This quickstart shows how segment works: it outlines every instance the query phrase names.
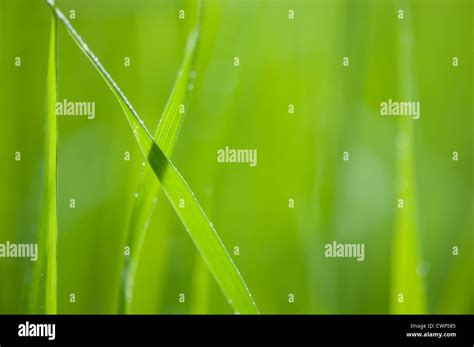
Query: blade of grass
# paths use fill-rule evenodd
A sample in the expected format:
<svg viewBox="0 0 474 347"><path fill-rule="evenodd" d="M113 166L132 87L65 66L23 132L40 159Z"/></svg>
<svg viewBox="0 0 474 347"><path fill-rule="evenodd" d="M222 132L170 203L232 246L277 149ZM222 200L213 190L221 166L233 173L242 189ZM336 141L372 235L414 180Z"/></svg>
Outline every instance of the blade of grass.
<svg viewBox="0 0 474 347"><path fill-rule="evenodd" d="M64 15L55 5L50 3L58 18L65 26L69 34L81 50L89 59L104 79L116 97L130 125L141 150L161 183L163 190L202 256L204 261L223 292L229 303L234 309L236 313L258 313L256 305L239 271L233 262L217 233L204 212L187 183L156 142L131 104L116 83L84 41L79 35ZM179 208L179 199L184 199L187 208Z"/></svg>
<svg viewBox="0 0 474 347"><path fill-rule="evenodd" d="M52 13L51 20L51 25L49 55L47 78L47 95L45 125L45 147L44 170L44 197L42 217L43 218L40 232L38 242L40 250L44 247L44 253L40 251L39 256L35 271L33 285L32 296L32 309L35 313L39 309L47 314L57 314L57 308L57 196L57 143L58 139L56 109L57 91L57 67L56 63L57 47L57 17ZM44 272L44 297L38 292L42 291L42 280ZM44 305L40 305L40 298L44 299ZM50 4L55 1L49 0Z"/></svg>
<svg viewBox="0 0 474 347"><path fill-rule="evenodd" d="M125 258L122 274L119 297L119 313L130 313L138 262L140 258L146 233L156 202L156 198L160 188L160 184L153 171L147 166L144 170L136 191L138 195L134 201L128 233L127 243L131 251L130 256ZM182 63L176 80L154 135L154 139L167 157L171 155L184 120L184 112L180 113L180 105L184 106L183 102L190 93L188 86L192 69L195 59L197 45L200 32L201 1L196 1L196 22L189 35Z"/></svg>
<svg viewBox="0 0 474 347"><path fill-rule="evenodd" d="M47 146L46 159L47 167L45 173L45 189L47 216L46 228L47 232L47 251L46 274L46 285L45 308L46 313L57 314L57 213L57 123L56 111L57 88L56 58L57 50L57 20L56 16L52 16L51 23L51 32L48 71L48 94L46 134L46 140Z"/></svg>
<svg viewBox="0 0 474 347"><path fill-rule="evenodd" d="M192 314L207 314L209 310L209 273L208 269L205 264L200 257L196 257L192 288L193 298L192 296L191 311Z"/></svg>
<svg viewBox="0 0 474 347"><path fill-rule="evenodd" d="M404 207L397 209L395 232L392 253L392 277L390 307L392 313L407 314L421 314L426 312L426 298L423 280L417 273L417 269L420 264L419 234L417 203L415 165L415 149L413 119L399 119L397 138L398 171L397 175L398 185L398 198L404 199ZM401 78L400 85L400 97L404 100L418 100L415 61L412 53L415 47L414 36L412 30L409 7L407 2L400 2L399 8L404 8L405 18L398 22L399 28L400 74ZM400 299L399 294L403 294L403 303Z"/></svg>
<svg viewBox="0 0 474 347"><path fill-rule="evenodd" d="M474 214L474 206L471 201L470 212L466 215L465 227L460 239L456 245L459 249L459 254L455 256L451 254L452 260L449 269L447 277L440 295L440 299L436 306L436 314L468 314L473 310L474 278L474 274L472 270L472 265L474 262L474 255L469 246L473 246Z"/></svg>

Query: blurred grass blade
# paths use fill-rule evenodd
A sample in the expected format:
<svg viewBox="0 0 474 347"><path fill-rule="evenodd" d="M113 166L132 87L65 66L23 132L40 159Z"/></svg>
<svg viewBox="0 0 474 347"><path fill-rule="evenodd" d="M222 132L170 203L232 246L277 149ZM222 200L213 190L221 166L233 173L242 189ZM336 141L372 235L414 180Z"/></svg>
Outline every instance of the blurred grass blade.
<svg viewBox="0 0 474 347"><path fill-rule="evenodd" d="M410 118L398 119L397 146L397 160L398 170L397 174L398 194L397 199L403 199L403 207L397 210L394 240L392 251L392 269L390 307L391 313L408 314L422 314L426 312L426 297L424 287L423 278L417 273L417 269L421 266L417 203L415 165L415 145L413 124L414 120ZM405 8L405 19L398 22L399 27L400 77L400 90L399 97L404 101L418 101L418 93L416 89L417 82L416 77L415 60L412 54L415 44L408 4L404 2L399 8Z"/></svg>
<svg viewBox="0 0 474 347"><path fill-rule="evenodd" d="M215 230L205 214L187 183L162 150L157 144L141 119L136 112L131 104L107 71L75 30L61 11L52 4L57 15L77 45L90 60L104 79L118 100L132 129L139 146L162 185L163 189L169 200L201 254L205 262L230 304L237 313L258 313L255 303L243 279ZM180 198L185 201L186 208L179 208Z"/></svg>
<svg viewBox="0 0 474 347"><path fill-rule="evenodd" d="M205 264L200 257L196 257L194 268L194 273L192 285L192 294L193 292L191 307L191 314L205 314L209 313L209 294L210 290L209 273L208 269Z"/></svg>
<svg viewBox="0 0 474 347"><path fill-rule="evenodd" d="M470 248L473 244L474 232L474 205L471 203L470 211L467 216L463 233L457 243L452 245L458 247L459 254L451 256L452 260L449 266L448 276L442 288L440 299L437 305L435 314L468 314L472 312L472 305L474 304L471 297L474 292L474 273L472 270L472 264L474 264L474 254Z"/></svg>
<svg viewBox="0 0 474 347"><path fill-rule="evenodd" d="M38 310L47 314L57 314L57 234L58 230L57 225L57 142L58 138L57 127L56 107L57 93L57 68L56 64L57 46L57 19L55 15L51 15L51 25L49 55L47 75L47 95L45 125L45 147L44 170L44 197L41 228L39 233L38 242L39 255L35 270L32 288L31 308L33 312L38 312ZM44 306L40 303L44 300ZM42 292L44 287L44 297ZM40 251L44 248L44 252Z"/></svg>
<svg viewBox="0 0 474 347"><path fill-rule="evenodd" d="M137 189L138 197L134 200L128 233L127 245L131 251L130 256L125 258L122 274L119 298L119 313L130 313L133 296L134 283L136 277L137 267L146 233L156 202L156 198L160 188L160 184L153 171L147 166L144 170ZM185 110L179 109L184 106L184 101L190 93L188 86L190 79L194 77L192 69L194 64L197 44L200 32L201 1L196 1L196 23L189 34L183 60L176 80L154 135L154 139L169 159L183 123Z"/></svg>

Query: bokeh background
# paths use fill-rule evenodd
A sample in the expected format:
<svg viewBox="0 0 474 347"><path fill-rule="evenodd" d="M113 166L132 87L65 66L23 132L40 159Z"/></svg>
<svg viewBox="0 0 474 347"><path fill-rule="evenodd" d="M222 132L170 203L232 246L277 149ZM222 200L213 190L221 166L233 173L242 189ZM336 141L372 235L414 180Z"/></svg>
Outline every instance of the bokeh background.
<svg viewBox="0 0 474 347"><path fill-rule="evenodd" d="M206 0L196 66L196 77L184 123L172 159L187 180L229 250L239 246L240 256L233 256L262 313L390 313L393 296L392 270L397 259L393 245L397 227L397 135L401 122L411 122L413 164L417 246L420 256L417 273L425 287L426 313L473 313L473 71L473 2L469 0L415 0L404 3L378 0ZM59 29L59 99L96 102L96 119L59 117L58 188L59 257L58 304L59 313L117 313L120 276L128 222L143 158L118 103L103 81L60 24ZM34 243L40 224L43 189L44 125L48 47L51 12L42 0L0 0L0 103L2 131L0 138L0 242ZM154 130L171 90L181 62L192 18L178 19L178 11L192 8L195 1L167 0L59 0L59 7L67 14L76 11L72 23L113 76L150 129ZM132 311L139 313L228 313L232 312L165 196L160 193L140 263ZM28 259L0 258L0 313L27 313L33 263ZM379 116L379 102L400 99L408 82L421 103L421 119L417 121ZM258 166L216 163L216 150L225 147L258 149ZM365 260L324 258L324 244L333 241L365 244ZM406 25L412 41L409 63L416 75L403 74L404 55L400 43L400 25ZM396 18L399 8L405 9L406 22ZM350 161L342 161L342 152L350 152ZM295 114L288 114L288 104L295 104ZM21 151L21 162L14 161L14 152ZM452 161L452 151L459 151L459 161ZM452 246L459 246L459 256L452 256ZM452 67L453 56L459 57L459 67ZM288 20L288 10L295 10L295 19ZM76 209L69 208L69 199L76 199ZM76 303L69 303L69 293L76 294ZM341 64L345 56L350 58L349 68ZM178 294L184 293L187 301L179 303ZM131 152L131 161L124 161L125 151ZM240 57L240 67L233 66L235 56ZM15 67L15 57L21 57L21 67ZM289 292L295 295L295 303L288 302ZM131 66L124 66L124 58L130 57ZM288 206L289 199L294 199L294 209Z"/></svg>

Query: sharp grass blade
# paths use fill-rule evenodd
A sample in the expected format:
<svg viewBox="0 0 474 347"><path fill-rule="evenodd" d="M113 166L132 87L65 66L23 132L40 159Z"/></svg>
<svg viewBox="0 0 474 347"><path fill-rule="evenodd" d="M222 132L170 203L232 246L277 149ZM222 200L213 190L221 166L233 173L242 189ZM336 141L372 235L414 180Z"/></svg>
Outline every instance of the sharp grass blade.
<svg viewBox="0 0 474 347"><path fill-rule="evenodd" d="M45 193L47 216L46 226L47 240L46 281L45 312L49 314L57 314L57 212L57 142L58 138L56 110L57 89L56 57L57 53L57 20L56 16L52 16L51 23L51 32L49 56L48 71L48 93L46 135L46 152L45 189Z"/></svg>
<svg viewBox="0 0 474 347"><path fill-rule="evenodd" d="M44 170L44 197L41 229L38 237L39 258L36 265L33 282L32 293L31 308L33 312L43 312L47 314L57 314L57 234L58 230L57 223L57 143L58 139L56 109L57 91L57 67L56 63L57 47L57 17L53 14L51 17L51 29L50 36L49 57L47 75L47 95L45 125L45 147ZM44 305L41 304L44 298ZM53 4L52 0L48 2ZM44 252L40 251L44 248ZM40 293L44 289L44 293Z"/></svg>
<svg viewBox="0 0 474 347"><path fill-rule="evenodd" d="M417 270L420 264L420 252L417 197L416 191L414 126L412 119L399 119L397 138L398 173L397 171L398 199L403 199L402 206L397 209L395 232L392 253L392 269L390 307L391 313L406 314L422 314L426 312L426 297L423 279L418 275ZM418 100L415 61L412 55L415 43L413 34L408 4L404 2L399 8L405 8L405 19L399 22L400 80L400 97L404 100Z"/></svg>
<svg viewBox="0 0 474 347"><path fill-rule="evenodd" d="M87 56L104 79L118 100L131 127L139 146L162 185L163 189L169 200L201 254L205 262L230 304L234 309L236 313L258 313L255 303L243 279L214 228L205 214L187 183L156 142L131 104L116 83L97 58L60 10L51 4L58 18L65 26L70 35L81 50ZM184 199L186 208L179 209L179 199Z"/></svg>
<svg viewBox="0 0 474 347"><path fill-rule="evenodd" d="M122 274L119 298L119 313L130 313L138 262L140 258L146 233L156 202L156 198L160 188L160 184L153 171L147 166L144 170L136 191L138 195L134 201L128 233L127 245L131 251L130 256L125 258ZM197 1L196 10L196 23L189 35L182 63L177 78L154 135L154 139L169 159L184 121L185 107L184 101L190 93L188 86L190 79L194 78L192 69L195 61L196 49L200 32L201 1Z"/></svg>

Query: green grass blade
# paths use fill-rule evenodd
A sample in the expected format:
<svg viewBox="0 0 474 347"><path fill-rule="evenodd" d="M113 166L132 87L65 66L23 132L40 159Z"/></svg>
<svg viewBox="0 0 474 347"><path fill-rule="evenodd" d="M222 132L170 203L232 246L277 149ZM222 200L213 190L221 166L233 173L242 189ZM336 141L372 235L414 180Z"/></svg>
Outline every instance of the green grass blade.
<svg viewBox="0 0 474 347"><path fill-rule="evenodd" d="M209 310L209 294L210 290L209 273L208 269L205 264L200 257L196 257L194 273L192 287L192 294L193 292L191 307L191 314L207 314Z"/></svg>
<svg viewBox="0 0 474 347"><path fill-rule="evenodd" d="M474 273L472 270L472 265L474 262L474 254L469 247L463 247L460 245L473 245L474 237L472 230L474 230L474 206L471 202L471 207L466 220L464 230L459 241L456 245L458 247L459 255L452 255L452 260L449 266L449 272L440 295L440 299L436 306L435 314L468 314L472 311L474 304L472 300L472 295L474 292Z"/></svg>
<svg viewBox="0 0 474 347"><path fill-rule="evenodd" d="M173 165L167 159L155 142L151 142L148 153L148 160L155 173L161 182L165 193L173 206L201 254L205 262L226 296L229 303L239 313L256 313L257 311L255 304L238 270L207 217L184 179ZM184 199L188 207L181 209L179 207L179 199ZM135 123L134 127L139 133L140 129Z"/></svg>
<svg viewBox="0 0 474 347"><path fill-rule="evenodd" d="M230 304L237 313L258 313L255 303L243 279L210 221L199 204L188 184L155 141L143 122L136 112L131 104L107 71L75 30L61 11L53 5L57 16L64 25L75 42L82 51L90 60L104 79L118 100L132 129L139 146L159 180L166 195L202 256L205 262ZM187 208L179 208L179 199L184 199Z"/></svg>
<svg viewBox="0 0 474 347"><path fill-rule="evenodd" d="M56 16L52 16L51 25L51 32L48 69L48 93L46 135L46 157L45 184L45 192L47 216L46 228L47 232L47 250L46 273L46 283L45 312L49 314L57 314L57 239L58 235L57 224L57 141L58 137L56 112L57 86L56 60L57 38L57 20Z"/></svg>
<svg viewBox="0 0 474 347"><path fill-rule="evenodd" d="M153 171L147 166L144 170L142 178L139 183L136 191L138 195L134 202L129 227L127 243L131 251L130 256L125 258L122 274L119 298L119 313L130 313L137 267L146 233L156 202L156 198L160 188L160 184ZM189 35L182 63L177 78L154 135L155 140L166 156L170 157L180 131L184 118L184 113L181 112L180 108L189 93L188 85L191 78L192 68L194 64L200 30L201 2L197 1L196 12L196 23Z"/></svg>
<svg viewBox="0 0 474 347"><path fill-rule="evenodd" d="M399 119L397 138L398 173L397 171L398 197L404 200L404 207L397 209L395 232L392 253L392 276L390 304L391 313L408 314L422 314L426 312L426 297L423 279L418 275L417 270L420 264L420 251L417 196L416 191L414 125L412 119ZM412 54L415 43L408 5L405 1L399 8L405 8L405 19L399 22L400 77L400 98L404 101L411 100L416 101L418 100L415 60Z"/></svg>
<svg viewBox="0 0 474 347"><path fill-rule="evenodd" d="M57 68L56 64L57 46L57 19L55 15L51 15L51 25L49 55L47 75L47 95L45 125L45 147L44 170L44 197L41 229L40 230L38 239L39 257L35 269L32 289L31 310L34 312L43 312L47 314L57 314L57 235L58 231L57 222L57 146L58 136L56 111L57 89ZM44 248L44 252L40 251Z"/></svg>

